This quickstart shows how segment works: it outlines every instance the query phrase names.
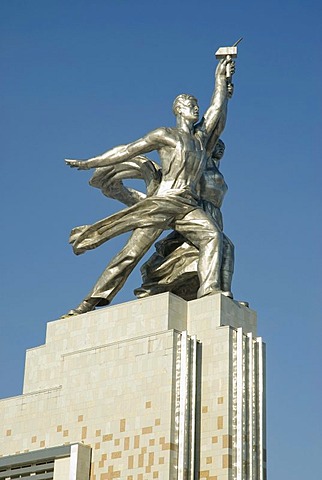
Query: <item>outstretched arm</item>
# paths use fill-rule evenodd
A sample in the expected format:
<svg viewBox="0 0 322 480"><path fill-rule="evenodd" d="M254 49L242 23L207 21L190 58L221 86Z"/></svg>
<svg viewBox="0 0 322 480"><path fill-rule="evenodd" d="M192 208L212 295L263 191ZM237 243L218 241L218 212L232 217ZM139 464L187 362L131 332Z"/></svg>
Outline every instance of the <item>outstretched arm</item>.
<svg viewBox="0 0 322 480"><path fill-rule="evenodd" d="M156 129L140 139L129 144L115 147L98 156L85 160L77 160L67 159L65 160L66 164L73 168L76 168L80 170L87 170L87 169L103 167L128 160L138 155L144 154L160 148L171 143L171 139L163 128Z"/></svg>
<svg viewBox="0 0 322 480"><path fill-rule="evenodd" d="M213 135L215 131L218 131L218 138L224 128L226 119L228 98L231 96L227 82L226 73L227 66L230 66L233 75L235 66L231 59L228 55L226 58L221 60L218 64L215 75L215 89L212 97L210 106L205 113L199 124L196 125L196 131L200 132L204 135L206 142Z"/></svg>

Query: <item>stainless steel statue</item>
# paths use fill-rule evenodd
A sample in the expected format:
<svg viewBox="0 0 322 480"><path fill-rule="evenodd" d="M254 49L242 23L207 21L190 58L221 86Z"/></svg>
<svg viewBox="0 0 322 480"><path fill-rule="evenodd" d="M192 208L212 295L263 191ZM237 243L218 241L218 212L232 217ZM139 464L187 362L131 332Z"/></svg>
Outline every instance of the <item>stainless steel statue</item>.
<svg viewBox="0 0 322 480"><path fill-rule="evenodd" d="M140 298L167 291L170 291L187 300L197 299L197 292L199 287L198 268L199 252L197 248L180 234L174 231L156 244L156 251L141 268L143 284L133 292ZM219 169L219 165L225 150L225 144L219 139L216 144L213 154L209 157L199 185L200 204L205 212L211 217L218 228L223 232L223 222L221 210L223 200L228 188L223 176ZM234 268L234 245L224 233L220 274L221 291L225 295L233 298L231 287Z"/></svg>
<svg viewBox="0 0 322 480"><path fill-rule="evenodd" d="M231 80L235 67L232 57L237 50L236 46L220 59L215 74L215 88L209 107L199 123L199 106L196 98L190 95L184 94L177 96L173 104L173 111L176 117L176 127L166 128L162 126L130 144L118 146L100 155L84 161L74 160L65 160L69 166L82 170L96 168L91 184L101 189L107 196L112 196L110 190L120 179L132 177L145 178L147 185L147 195L143 196L137 192L126 189L119 183L118 194L129 207L94 224L74 228L71 233L70 242L76 255L96 247L118 235L133 230L132 234L125 246L111 261L94 286L92 290L78 306L65 315L75 315L92 310L97 306L109 304L112 299L122 287L132 270L164 230L172 228L199 251L197 266L199 285L197 296L201 297L223 290L223 265L227 256L225 252L225 239L220 222L214 218L217 214L213 215L203 208L200 193L200 182L207 182L207 176L203 174L225 125L227 112L227 104L232 92ZM142 155L154 150L158 151L162 169Z"/></svg>

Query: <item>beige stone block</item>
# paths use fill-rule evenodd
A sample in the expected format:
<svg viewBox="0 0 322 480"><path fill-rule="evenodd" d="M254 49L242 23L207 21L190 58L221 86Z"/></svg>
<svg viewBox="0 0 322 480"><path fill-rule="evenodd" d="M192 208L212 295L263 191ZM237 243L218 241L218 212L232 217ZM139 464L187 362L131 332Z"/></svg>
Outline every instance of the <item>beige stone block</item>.
<svg viewBox="0 0 322 480"><path fill-rule="evenodd" d="M67 458L63 458L55 460L55 462L54 475L53 480L69 480L70 466L70 459L69 457Z"/></svg>
<svg viewBox="0 0 322 480"><path fill-rule="evenodd" d="M117 478L138 479L139 474L145 480L152 478L168 479L172 467L178 459L177 440L174 431L176 396L176 372L175 363L178 332L188 327L189 334L196 333L202 344L201 435L201 468L205 479L228 474L230 459L221 455L230 453L231 446L232 350L236 335L235 326L242 326L245 332L254 329L254 313L219 294L187 303L173 295L164 294L151 298L114 306L71 319L57 320L48 324L46 345L27 351L25 395L0 403L5 441L4 452L20 451L80 441L92 446L92 479Z"/></svg>

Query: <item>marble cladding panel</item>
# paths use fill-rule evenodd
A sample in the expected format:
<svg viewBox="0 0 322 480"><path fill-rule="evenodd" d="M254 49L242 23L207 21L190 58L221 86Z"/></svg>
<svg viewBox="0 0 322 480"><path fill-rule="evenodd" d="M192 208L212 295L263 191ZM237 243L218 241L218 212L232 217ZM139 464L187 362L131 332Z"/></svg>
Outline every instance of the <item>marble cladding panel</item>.
<svg viewBox="0 0 322 480"><path fill-rule="evenodd" d="M47 326L46 345L27 350L23 393L30 393L36 390L52 388L58 385L61 374L61 355L80 350L87 349L135 338L173 329L181 331L186 329L186 302L173 294L162 294L157 296L102 309L75 317L49 322Z"/></svg>
<svg viewBox="0 0 322 480"><path fill-rule="evenodd" d="M221 326L227 325L236 328L242 327L244 333L252 333L256 336L256 324L257 320L256 313L251 309L241 305L236 301L231 300L231 299L220 294L216 294L188 302L187 307L187 313L188 333L191 335L197 334L199 339L203 341L207 339L207 332L211 329Z"/></svg>
<svg viewBox="0 0 322 480"><path fill-rule="evenodd" d="M256 312L249 308L239 304L238 302L234 301L227 297L220 295L221 309L221 325L228 325L235 328L242 328L244 334L251 333L255 336L257 335L257 316Z"/></svg>
<svg viewBox="0 0 322 480"><path fill-rule="evenodd" d="M142 335L147 335L170 329L176 329L180 331L186 329L186 301L171 294L166 293L155 296L105 308L77 316L50 322L47 326L47 344L55 343L55 351L60 351L65 353L79 349L88 348L101 344L124 340Z"/></svg>
<svg viewBox="0 0 322 480"><path fill-rule="evenodd" d="M219 294L188 302L170 294L161 295L103 309L73 318L48 323L46 345L29 350L26 359L24 395L0 401L0 408L2 431L0 435L0 453L4 455L75 442L82 442L92 447L91 480L104 480L118 478L127 480L178 479L177 463L179 458L177 432L175 428L178 406L178 359L179 332L187 330L189 335L196 335L200 342L201 360L198 365L197 384L198 392L196 434L200 436L200 461L198 467L198 479L231 480L236 472L236 420L234 411L236 399L236 336L237 328L242 328L243 336L256 333L256 314L249 309ZM243 338L243 352L255 339L248 341ZM245 354L242 361L242 370L246 368ZM254 381L258 381L254 368ZM242 415L246 407L242 405Z"/></svg>
<svg viewBox="0 0 322 480"><path fill-rule="evenodd" d="M200 455L200 478L220 478L221 474L227 480L230 478L231 473L232 437L231 394L232 386L229 377L231 369L231 349L230 345L231 327L225 326L222 327L216 326L212 329L208 327L208 336L207 341L202 342L202 366L200 430L200 442L201 446ZM193 328L196 326L187 323Z"/></svg>
<svg viewBox="0 0 322 480"><path fill-rule="evenodd" d="M234 387L234 346L237 327L242 328L245 334L249 332L256 332L256 314L249 309L221 295L215 295L188 303L187 326L189 335L196 334L202 345L202 355L200 425L200 457L199 478L232 479L234 474L234 458L236 454L234 449L233 440L235 415L233 409Z"/></svg>
<svg viewBox="0 0 322 480"><path fill-rule="evenodd" d="M78 441L92 446L92 480L107 478L143 478L148 480L156 478L176 478L173 464L176 459L177 445L173 443L172 424L173 383L175 379L174 358L178 334L172 330L166 332L67 354L62 355L61 381L62 386L55 389L17 397L0 402L1 412L4 412L1 423L4 427L2 434L6 444L0 450L2 455L21 452Z"/></svg>

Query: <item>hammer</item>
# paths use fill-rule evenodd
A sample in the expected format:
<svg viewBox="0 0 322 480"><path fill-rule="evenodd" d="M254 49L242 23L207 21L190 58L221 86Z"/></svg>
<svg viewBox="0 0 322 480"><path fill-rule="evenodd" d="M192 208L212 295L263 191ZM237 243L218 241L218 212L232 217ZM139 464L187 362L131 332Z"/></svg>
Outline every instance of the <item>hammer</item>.
<svg viewBox="0 0 322 480"><path fill-rule="evenodd" d="M222 59L228 56L232 58L237 58L237 45L242 41L243 37L241 37L233 46L229 47L221 47L216 51L215 55L217 59ZM231 82L231 67L229 63L226 68L226 77L229 82Z"/></svg>

